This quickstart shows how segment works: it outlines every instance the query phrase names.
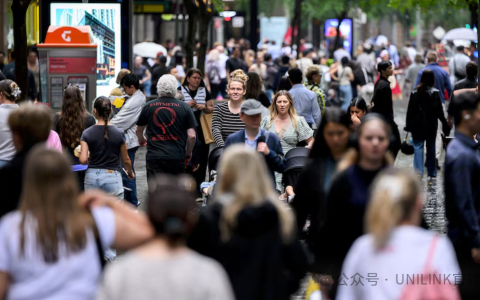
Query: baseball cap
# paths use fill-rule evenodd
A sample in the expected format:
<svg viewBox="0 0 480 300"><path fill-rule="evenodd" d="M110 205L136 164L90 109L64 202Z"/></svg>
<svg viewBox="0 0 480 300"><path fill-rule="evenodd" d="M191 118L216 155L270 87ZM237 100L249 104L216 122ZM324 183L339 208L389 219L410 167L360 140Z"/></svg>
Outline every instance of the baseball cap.
<svg viewBox="0 0 480 300"><path fill-rule="evenodd" d="M241 107L240 113L248 115L255 115L260 114L264 111L263 106L260 101L253 99L248 99L244 101Z"/></svg>

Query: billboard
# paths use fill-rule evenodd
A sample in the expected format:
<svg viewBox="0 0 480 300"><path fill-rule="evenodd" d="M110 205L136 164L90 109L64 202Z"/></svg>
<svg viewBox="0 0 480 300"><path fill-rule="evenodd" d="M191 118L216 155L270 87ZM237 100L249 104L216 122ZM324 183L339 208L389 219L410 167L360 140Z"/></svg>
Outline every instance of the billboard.
<svg viewBox="0 0 480 300"><path fill-rule="evenodd" d="M343 44L344 49L351 53L352 53L353 30L352 19L343 19L340 25L340 37ZM328 19L325 23L325 37L327 44L327 48L330 54L337 49L333 49L337 33L338 19Z"/></svg>
<svg viewBox="0 0 480 300"><path fill-rule="evenodd" d="M86 3L82 4L64 3L50 3L50 24L58 26L78 26L89 25L92 31L94 43L97 44L97 59L96 63L97 69L97 96L108 96L111 90L117 86L115 81L116 75L120 71L121 53L121 9L120 4L105 3L99 4Z"/></svg>

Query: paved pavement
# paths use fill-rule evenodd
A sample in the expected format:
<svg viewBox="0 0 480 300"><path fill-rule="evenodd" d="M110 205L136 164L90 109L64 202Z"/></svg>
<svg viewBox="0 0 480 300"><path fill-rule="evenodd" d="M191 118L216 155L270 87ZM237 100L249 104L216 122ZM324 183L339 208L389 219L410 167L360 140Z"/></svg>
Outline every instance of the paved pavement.
<svg viewBox="0 0 480 300"><path fill-rule="evenodd" d="M446 231L444 198L443 185L443 169L438 172L436 180L429 180L425 173L422 180L422 184L424 188L425 201L424 216L430 228L443 235ZM141 202L140 209L144 209L147 193L147 185L145 163L146 148L140 148L136 155L135 166L137 178L137 190L138 196ZM403 130L405 123L405 119L408 100L396 100L394 104L395 120L398 125L402 139L403 139L406 133ZM407 156L400 152L397 157L395 165L400 168L405 168L413 170L413 155ZM307 280L305 280L303 288L294 296L292 296L292 300L304 299ZM440 160L441 167L443 167L444 153L443 153Z"/></svg>

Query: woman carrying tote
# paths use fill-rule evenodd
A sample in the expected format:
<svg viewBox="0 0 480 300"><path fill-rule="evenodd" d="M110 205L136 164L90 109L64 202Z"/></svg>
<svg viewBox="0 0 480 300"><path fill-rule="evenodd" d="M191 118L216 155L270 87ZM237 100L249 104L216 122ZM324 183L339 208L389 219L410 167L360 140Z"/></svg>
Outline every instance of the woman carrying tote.
<svg viewBox="0 0 480 300"><path fill-rule="evenodd" d="M349 276L356 274L366 277L377 277L376 280L364 278L372 283L366 282L362 285L341 285L336 299L363 300L398 300L421 299L456 300L460 299L456 284L461 279L460 270L451 241L445 236L438 236L435 232L421 228L420 224L422 216L422 202L421 187L415 175L409 172L392 168L381 173L373 185L373 190L366 212L365 221L367 234L360 237L355 241L349 251L342 269L342 274ZM415 278L415 284L410 284L413 273ZM468 275L462 278L468 281ZM417 296L422 294L425 298ZM366 270L372 270L371 274Z"/></svg>

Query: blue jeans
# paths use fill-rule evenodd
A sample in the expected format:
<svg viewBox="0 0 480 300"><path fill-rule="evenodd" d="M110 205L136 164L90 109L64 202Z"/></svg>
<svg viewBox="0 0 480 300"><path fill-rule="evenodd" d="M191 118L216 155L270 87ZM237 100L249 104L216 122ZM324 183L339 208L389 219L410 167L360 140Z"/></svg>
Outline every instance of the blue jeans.
<svg viewBox="0 0 480 300"><path fill-rule="evenodd" d="M103 169L94 169L90 168L86 170L85 179L85 190L98 188L118 198L123 199L124 195L124 190L122 182L122 177L120 171Z"/></svg>
<svg viewBox="0 0 480 300"><path fill-rule="evenodd" d="M121 172L123 184L124 187L130 189L125 191L124 199L128 202L134 205L135 207L138 206L137 190L136 185L136 176L133 180L129 179L125 172ZM128 149L128 155L130 159L132 167L132 169L135 173L134 165L135 155L139 147L133 147L135 148ZM123 167L122 163L120 158L120 165L121 169Z"/></svg>
<svg viewBox="0 0 480 300"><path fill-rule="evenodd" d="M267 98L268 98L271 104L273 96L274 95L274 91L271 89L266 89Z"/></svg>
<svg viewBox="0 0 480 300"><path fill-rule="evenodd" d="M0 160L0 168L1 168L6 165L9 161L5 160Z"/></svg>
<svg viewBox="0 0 480 300"><path fill-rule="evenodd" d="M144 92L146 97L150 97L151 95L151 86L152 84L151 79L148 80L143 83L144 88Z"/></svg>
<svg viewBox="0 0 480 300"><path fill-rule="evenodd" d="M347 111L353 96L352 92L352 88L350 84L348 85L340 85L339 88L340 93L340 97L343 101L342 106L342 110Z"/></svg>
<svg viewBox="0 0 480 300"><path fill-rule="evenodd" d="M413 139L414 155L414 169L421 175L423 175L424 167L424 144L426 141L426 159L427 157L426 164L427 168L428 176L432 177L436 177L437 173L435 161L435 142L436 136L427 138L426 140L417 140Z"/></svg>

